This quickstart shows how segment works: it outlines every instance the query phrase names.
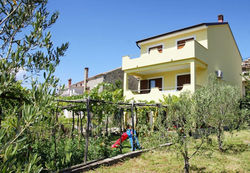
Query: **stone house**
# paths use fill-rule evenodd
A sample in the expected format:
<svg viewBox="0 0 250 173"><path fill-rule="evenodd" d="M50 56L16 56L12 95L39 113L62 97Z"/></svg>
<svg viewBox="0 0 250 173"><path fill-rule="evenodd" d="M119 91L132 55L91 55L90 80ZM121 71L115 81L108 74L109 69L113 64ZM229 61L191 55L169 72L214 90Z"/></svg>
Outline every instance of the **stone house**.
<svg viewBox="0 0 250 173"><path fill-rule="evenodd" d="M122 68L120 67L109 71L95 75L96 76L88 77L89 68L85 68L85 75L84 80L81 81L76 83L72 84L72 79L69 79L68 82L68 86L62 91L61 92L60 96L65 96L80 95L84 93L84 91L89 91L96 87L98 84L102 83L102 82L115 84L116 81L121 81L122 85L121 86L123 85L124 72L120 69ZM129 84L132 89L138 89L138 80L134 77L132 75L129 79ZM86 86L85 84L86 82Z"/></svg>

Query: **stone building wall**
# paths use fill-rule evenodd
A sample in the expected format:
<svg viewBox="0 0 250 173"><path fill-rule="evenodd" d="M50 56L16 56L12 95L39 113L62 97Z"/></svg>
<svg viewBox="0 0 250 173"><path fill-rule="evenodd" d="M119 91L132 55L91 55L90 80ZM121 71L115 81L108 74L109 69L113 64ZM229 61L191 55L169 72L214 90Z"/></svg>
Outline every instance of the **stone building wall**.
<svg viewBox="0 0 250 173"><path fill-rule="evenodd" d="M104 82L104 77L103 76L99 76L99 77L94 78L90 80L88 80L87 85L88 90L92 90L94 88L100 83Z"/></svg>
<svg viewBox="0 0 250 173"><path fill-rule="evenodd" d="M113 71L109 72L107 72L104 76L104 82L109 83L111 83L116 84L114 83L118 80L120 80L122 84L121 87L123 87L123 83L124 73L121 69L122 68L119 68ZM135 77L131 76L130 75L128 79L129 83L129 89L133 90L137 90L138 88L138 81Z"/></svg>

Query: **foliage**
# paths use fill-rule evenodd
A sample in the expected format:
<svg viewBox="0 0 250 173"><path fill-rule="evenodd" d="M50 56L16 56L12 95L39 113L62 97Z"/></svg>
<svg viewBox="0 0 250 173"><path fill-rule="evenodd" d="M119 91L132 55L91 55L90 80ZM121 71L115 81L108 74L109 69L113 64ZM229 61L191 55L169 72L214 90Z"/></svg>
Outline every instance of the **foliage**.
<svg viewBox="0 0 250 173"><path fill-rule="evenodd" d="M240 103L240 107L242 112L241 116L242 114L242 119L240 120L244 119L244 121L240 121L242 124L242 122L246 122L246 125L249 126L250 124L250 72L246 73L243 77L243 78L245 81L245 95L242 99L241 97Z"/></svg>
<svg viewBox="0 0 250 173"><path fill-rule="evenodd" d="M242 118L239 109L239 102L240 96L239 89L228 84L218 79L212 74L209 79L208 84L197 91L195 95L197 107L197 112L203 120L205 126L207 127L214 128L217 134L218 142L218 147L220 151L223 151L223 132L225 128L231 130L235 128L238 123Z"/></svg>
<svg viewBox="0 0 250 173"><path fill-rule="evenodd" d="M89 98L93 100L97 100L104 101L103 103L99 102L91 101L90 109L91 107L91 112L94 116L93 115L91 119L93 127L98 127L92 132L97 133L100 135L102 131L102 129L106 128L106 136L108 133L108 126L109 124L114 125L120 124L119 123L120 118L118 118L119 114L119 110L116 104L110 104L112 103L117 103L122 102L124 101L123 96L123 91L120 87L120 82L116 82L116 84L106 83L101 83L90 91L86 92L82 95L78 95L65 97L60 97L61 99L68 100L73 100L84 99ZM67 109L73 111L77 112L86 111L86 104L72 103L77 107L69 108ZM60 103L60 105L68 105L65 103ZM86 118L85 116L85 120L86 122Z"/></svg>
<svg viewBox="0 0 250 173"><path fill-rule="evenodd" d="M195 106L194 101L190 93L182 93L178 98L174 96L172 97L165 97L164 99L164 103L168 104L167 119L167 123L170 131L169 134L170 139L172 140L177 151L180 153L184 160L184 170L185 172L189 172L190 166L189 160L200 150L202 145L203 145L203 139L205 135L204 131L203 131L198 128L201 127L202 123L203 123L203 119L198 116L199 115L195 113ZM202 139L200 143L196 144L195 150L191 153L190 150L190 144L193 139L194 136L200 136L198 137Z"/></svg>
<svg viewBox="0 0 250 173"><path fill-rule="evenodd" d="M0 150L0 168L1 172L40 172L42 169L41 161L42 157L37 153L33 153L33 144L49 137L42 135L44 130L54 134L53 129L55 126L55 118L53 112L55 112L56 102L54 102L54 97L56 93L55 87L57 86L58 81L53 74L57 65L60 61L60 57L64 55L69 43L63 44L59 47L55 47L51 39L51 34L48 30L56 21L58 17L58 12L51 14L46 10L47 0L41 0L37 1L31 0L27 0L13 1L5 0L0 2L0 83ZM22 81L17 81L16 77L18 72L22 70L28 75L24 79L30 83L30 89L22 88ZM44 82L42 83L34 79L37 75L43 73Z"/></svg>

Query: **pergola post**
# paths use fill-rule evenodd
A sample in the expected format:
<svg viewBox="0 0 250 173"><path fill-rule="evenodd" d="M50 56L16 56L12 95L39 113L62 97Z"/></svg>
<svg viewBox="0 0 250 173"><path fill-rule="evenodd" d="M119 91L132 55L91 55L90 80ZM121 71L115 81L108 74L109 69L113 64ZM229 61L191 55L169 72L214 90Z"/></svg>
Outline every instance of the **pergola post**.
<svg viewBox="0 0 250 173"><path fill-rule="evenodd" d="M89 133L90 119L90 98L88 97L86 106L87 108L87 123L86 132L85 147L84 164L85 163L87 162L88 149L89 137Z"/></svg>
<svg viewBox="0 0 250 173"><path fill-rule="evenodd" d="M134 152L135 150L135 137L134 139L135 133L134 118L134 110L135 104L134 106L134 102L133 100L131 107L131 111L132 125L132 133L133 131L132 139L133 143L132 141L133 146L132 147Z"/></svg>

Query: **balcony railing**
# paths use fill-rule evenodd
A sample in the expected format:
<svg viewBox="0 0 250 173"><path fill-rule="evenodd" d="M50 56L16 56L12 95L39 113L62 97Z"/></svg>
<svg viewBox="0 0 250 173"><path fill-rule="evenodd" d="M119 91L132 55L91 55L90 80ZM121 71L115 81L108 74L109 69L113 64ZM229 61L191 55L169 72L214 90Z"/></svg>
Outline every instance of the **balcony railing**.
<svg viewBox="0 0 250 173"><path fill-rule="evenodd" d="M124 70L136 68L144 67L146 66L159 64L169 62L186 59L189 58L193 58L195 57L200 59L206 62L206 58L208 57L208 49L203 46L195 40L192 40L187 42L183 48L179 49L171 48L173 49L164 49L162 53L155 52L148 54L142 54L140 57L131 59L129 56L124 56L122 60L122 69Z"/></svg>
<svg viewBox="0 0 250 173"><path fill-rule="evenodd" d="M181 91L183 87L184 86L178 86L176 87L168 87L160 88L156 87L160 92L173 91ZM141 89L137 90L129 90L132 91L133 94L146 94L151 93L149 92L153 89Z"/></svg>

